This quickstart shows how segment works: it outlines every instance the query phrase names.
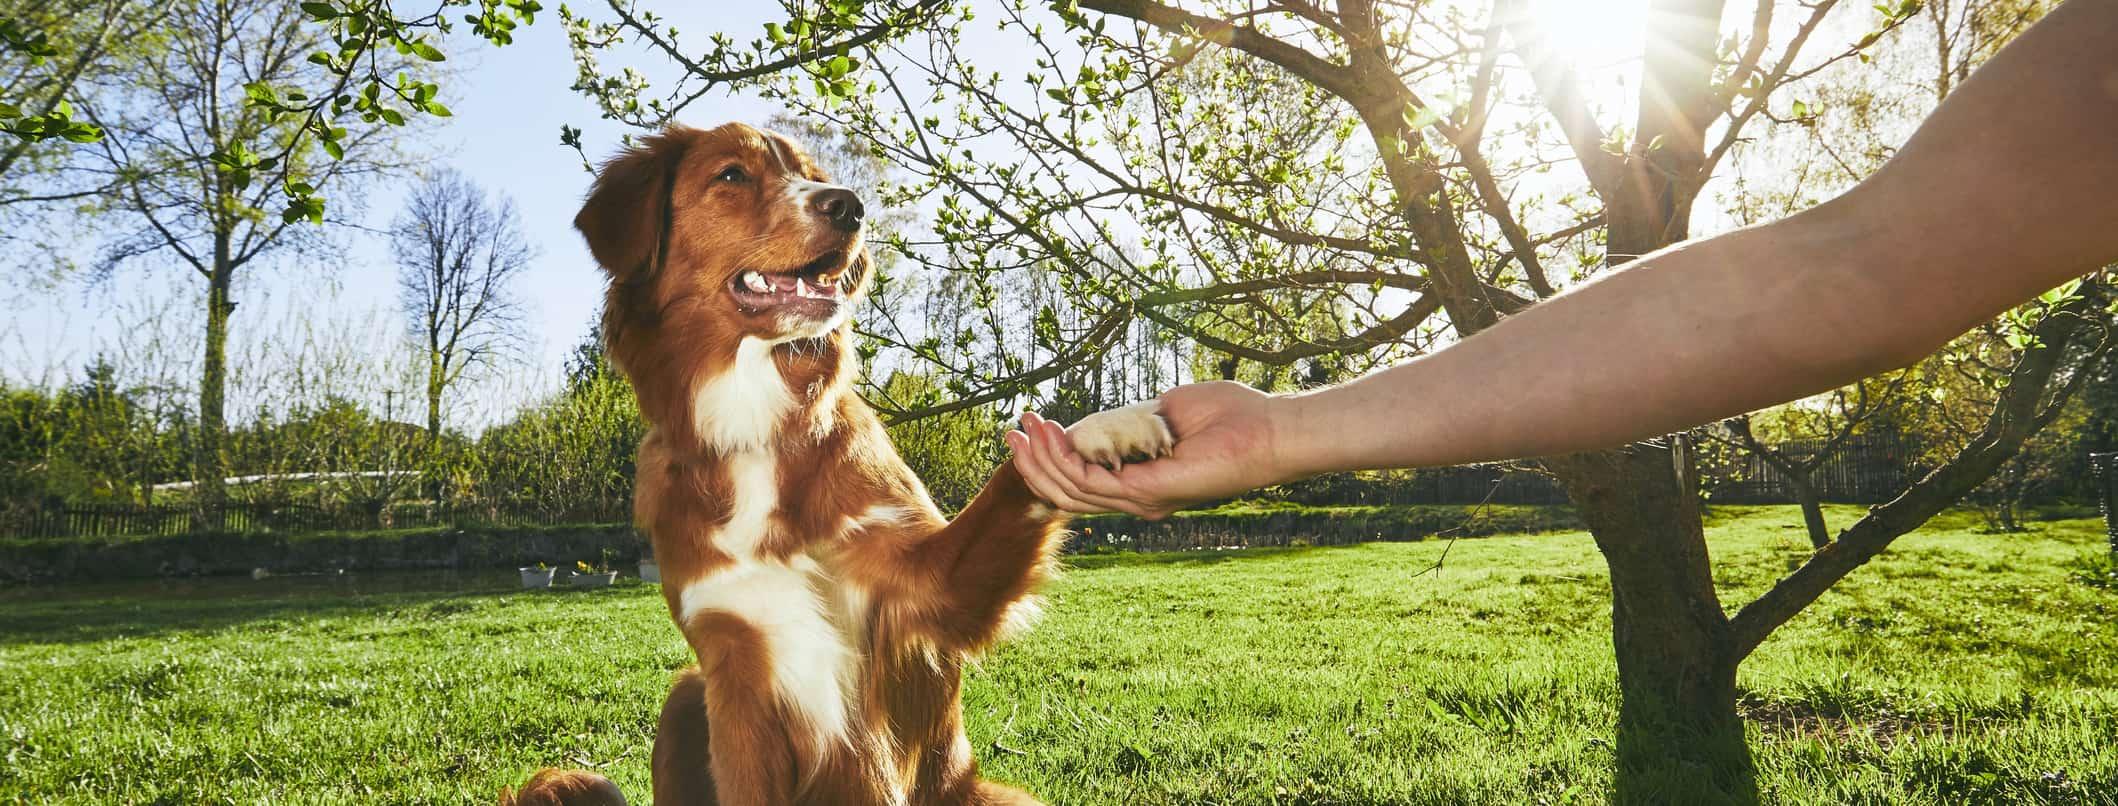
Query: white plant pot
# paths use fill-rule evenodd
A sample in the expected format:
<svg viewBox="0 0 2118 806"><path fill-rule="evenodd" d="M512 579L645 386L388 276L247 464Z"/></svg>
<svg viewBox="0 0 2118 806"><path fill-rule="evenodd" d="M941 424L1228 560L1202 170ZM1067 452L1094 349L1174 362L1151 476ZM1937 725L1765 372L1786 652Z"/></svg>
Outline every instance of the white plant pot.
<svg viewBox="0 0 2118 806"><path fill-rule="evenodd" d="M569 578L569 586L577 588L601 588L608 587L616 580L617 572L608 572L584 574L576 573Z"/></svg>
<svg viewBox="0 0 2118 806"><path fill-rule="evenodd" d="M518 569L521 576L522 587L526 589L538 589L551 588L556 570L552 568L522 567Z"/></svg>
<svg viewBox="0 0 2118 806"><path fill-rule="evenodd" d="M639 578L644 582L657 584L661 582L658 563L649 560L639 562Z"/></svg>

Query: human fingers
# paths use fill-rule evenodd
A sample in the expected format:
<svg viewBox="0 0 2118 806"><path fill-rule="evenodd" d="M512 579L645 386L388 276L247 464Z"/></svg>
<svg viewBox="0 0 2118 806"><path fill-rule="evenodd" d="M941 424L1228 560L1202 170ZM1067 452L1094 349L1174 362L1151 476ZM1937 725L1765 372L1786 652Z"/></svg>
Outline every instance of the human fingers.
<svg viewBox="0 0 2118 806"><path fill-rule="evenodd" d="M1082 506L1081 502L1074 501L1056 482L1052 473L1038 455L1040 449L1032 438L1020 431L1011 431L1003 436L1014 455L1013 460L1016 470L1037 497L1063 510L1076 512Z"/></svg>

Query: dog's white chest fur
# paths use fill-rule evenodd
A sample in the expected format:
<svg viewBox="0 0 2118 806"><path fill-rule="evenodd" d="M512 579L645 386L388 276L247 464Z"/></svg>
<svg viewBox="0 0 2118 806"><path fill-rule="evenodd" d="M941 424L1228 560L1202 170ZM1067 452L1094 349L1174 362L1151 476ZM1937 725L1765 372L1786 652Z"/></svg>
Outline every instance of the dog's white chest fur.
<svg viewBox="0 0 2118 806"><path fill-rule="evenodd" d="M692 417L695 430L709 445L729 453L768 450L779 425L795 404L795 399L773 356L773 343L764 340L746 337L738 344L734 360L720 373L701 380L693 395Z"/></svg>
<svg viewBox="0 0 2118 806"><path fill-rule="evenodd" d="M816 561L804 553L782 560L762 556L758 550L773 532L779 504L778 470L774 455L762 449L731 454L726 461L730 482L730 519L708 536L711 544L737 561L687 585L680 594L680 617L686 624L701 613L714 612L735 616L754 628L763 640L775 693L808 724L817 757L848 735L859 655L853 640L861 615L856 608L861 596L848 584L830 579Z"/></svg>
<svg viewBox="0 0 2118 806"><path fill-rule="evenodd" d="M834 589L813 560L799 555L789 562L745 561L688 585L681 595L681 611L686 621L702 613L717 612L735 616L754 628L763 639L774 690L789 708L807 722L816 757L847 736L859 657L841 626L847 622L846 604L830 593Z"/></svg>

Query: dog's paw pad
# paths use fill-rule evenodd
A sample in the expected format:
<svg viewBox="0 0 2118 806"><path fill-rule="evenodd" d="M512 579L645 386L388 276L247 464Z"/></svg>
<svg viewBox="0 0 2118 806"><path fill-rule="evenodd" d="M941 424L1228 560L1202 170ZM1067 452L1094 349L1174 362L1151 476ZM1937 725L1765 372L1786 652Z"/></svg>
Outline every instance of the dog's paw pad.
<svg viewBox="0 0 2118 806"><path fill-rule="evenodd" d="M1159 403L1150 401L1091 414L1068 428L1067 433L1075 451L1090 461L1115 470L1121 467L1125 461L1151 459L1166 455L1174 446L1175 440L1165 420L1158 413Z"/></svg>

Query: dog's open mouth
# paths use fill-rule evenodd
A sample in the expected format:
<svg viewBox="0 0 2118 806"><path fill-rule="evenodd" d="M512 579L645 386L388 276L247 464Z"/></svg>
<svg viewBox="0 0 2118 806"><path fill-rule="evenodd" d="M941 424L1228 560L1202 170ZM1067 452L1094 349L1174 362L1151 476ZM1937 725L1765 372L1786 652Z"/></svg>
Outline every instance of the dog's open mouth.
<svg viewBox="0 0 2118 806"><path fill-rule="evenodd" d="M790 271L743 270L730 280L730 290L738 305L747 313L787 312L825 317L832 315L845 300L847 268L844 251L832 251Z"/></svg>

